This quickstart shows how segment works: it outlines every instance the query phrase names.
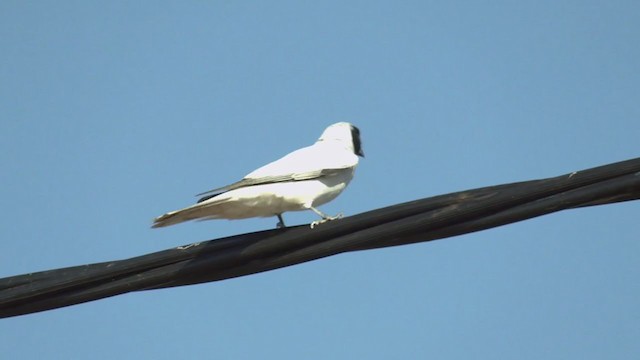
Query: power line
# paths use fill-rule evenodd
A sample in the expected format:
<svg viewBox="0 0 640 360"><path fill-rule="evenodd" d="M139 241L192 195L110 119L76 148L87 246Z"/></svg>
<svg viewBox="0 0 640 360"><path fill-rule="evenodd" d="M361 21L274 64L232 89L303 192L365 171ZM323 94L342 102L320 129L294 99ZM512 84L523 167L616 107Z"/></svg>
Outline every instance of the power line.
<svg viewBox="0 0 640 360"><path fill-rule="evenodd" d="M0 317L9 317L58 308L131 292L187 285L222 280L280 268L346 252L395 246L440 239L482 230L523 220L566 209L640 199L640 157L552 178L492 186L431 197L375 210L326 223L313 229L306 225L238 235L183 246L128 259L51 270L0 279Z"/></svg>

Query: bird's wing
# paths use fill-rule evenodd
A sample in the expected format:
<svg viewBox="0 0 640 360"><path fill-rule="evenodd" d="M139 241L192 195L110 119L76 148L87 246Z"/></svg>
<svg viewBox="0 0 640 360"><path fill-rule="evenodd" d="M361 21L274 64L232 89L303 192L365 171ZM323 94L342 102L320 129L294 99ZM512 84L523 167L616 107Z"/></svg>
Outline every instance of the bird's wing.
<svg viewBox="0 0 640 360"><path fill-rule="evenodd" d="M218 194L243 187L282 182L309 180L332 175L343 169L355 166L358 161L357 156L344 151L331 151L332 149L316 145L297 150L289 154L250 173L241 180L226 186L214 189L198 194L196 196L204 196L199 202L206 200Z"/></svg>
<svg viewBox="0 0 640 360"><path fill-rule="evenodd" d="M297 181L308 180L331 175L335 173L341 169L324 169L302 173L294 173L276 176L268 176L257 178L244 178L241 180L226 186L210 190L196 195L199 196L216 193L217 194L244 187L258 185L292 181Z"/></svg>

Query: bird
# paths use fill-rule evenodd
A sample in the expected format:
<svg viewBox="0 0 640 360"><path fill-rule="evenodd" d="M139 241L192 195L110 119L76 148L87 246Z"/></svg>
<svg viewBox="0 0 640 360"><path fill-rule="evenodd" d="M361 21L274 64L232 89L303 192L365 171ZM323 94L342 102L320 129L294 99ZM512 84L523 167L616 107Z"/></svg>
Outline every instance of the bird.
<svg viewBox="0 0 640 360"><path fill-rule="evenodd" d="M332 217L320 211L317 207L333 200L345 189L352 179L360 157L364 157L359 128L347 122L338 122L327 127L314 144L294 151L277 160L261 167L248 174L240 180L229 185L204 192L196 195L201 197L194 205L166 213L154 219L152 228L159 228L193 220L234 219L243 219L257 217L270 217L274 216L278 218L277 228L286 227L282 214L286 212L310 210L319 215L321 219L310 224L312 228L322 223L342 217L342 213Z"/></svg>

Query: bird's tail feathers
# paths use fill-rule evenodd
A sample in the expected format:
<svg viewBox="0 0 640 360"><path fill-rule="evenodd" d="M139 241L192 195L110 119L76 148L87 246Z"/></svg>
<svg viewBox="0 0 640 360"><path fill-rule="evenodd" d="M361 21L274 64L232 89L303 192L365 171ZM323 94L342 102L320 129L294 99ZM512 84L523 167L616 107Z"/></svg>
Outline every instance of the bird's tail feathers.
<svg viewBox="0 0 640 360"><path fill-rule="evenodd" d="M157 228L164 227L176 224L184 221L180 215L181 209L176 211L172 211L155 218L153 223L152 228Z"/></svg>
<svg viewBox="0 0 640 360"><path fill-rule="evenodd" d="M196 204L193 206L182 209L169 212L158 217L154 219L154 223L151 228L158 228L173 225L184 222L193 220L202 219L205 215L203 213L204 207L199 204ZM205 214L209 215L209 219L215 218L210 216L212 214Z"/></svg>

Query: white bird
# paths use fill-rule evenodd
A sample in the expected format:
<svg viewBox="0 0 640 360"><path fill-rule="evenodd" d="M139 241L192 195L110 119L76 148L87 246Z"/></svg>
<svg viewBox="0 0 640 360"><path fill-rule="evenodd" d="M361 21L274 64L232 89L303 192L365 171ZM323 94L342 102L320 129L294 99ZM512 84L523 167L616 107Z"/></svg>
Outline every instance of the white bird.
<svg viewBox="0 0 640 360"><path fill-rule="evenodd" d="M311 210L321 216L322 220L313 222L310 227L342 216L330 217L316 208L334 199L346 188L352 179L360 156L364 157L361 145L359 128L347 122L339 122L326 128L318 140L312 145L295 151L248 174L241 180L230 185L205 192L197 195L203 197L195 204L186 208L170 212L155 218L153 228L168 226L191 220L236 219L277 216L279 220L277 227L284 227L283 213L289 211Z"/></svg>

